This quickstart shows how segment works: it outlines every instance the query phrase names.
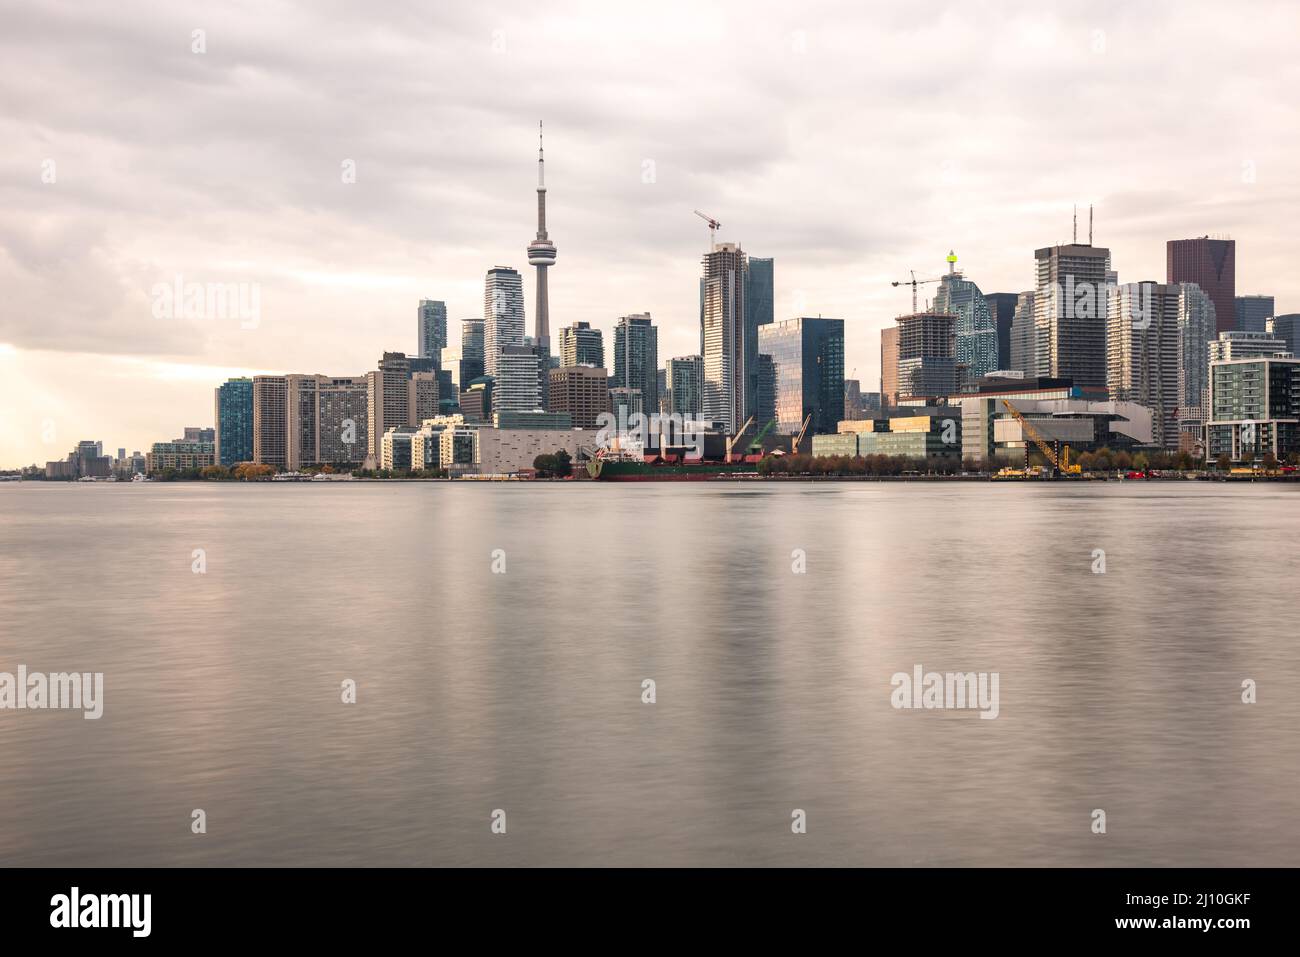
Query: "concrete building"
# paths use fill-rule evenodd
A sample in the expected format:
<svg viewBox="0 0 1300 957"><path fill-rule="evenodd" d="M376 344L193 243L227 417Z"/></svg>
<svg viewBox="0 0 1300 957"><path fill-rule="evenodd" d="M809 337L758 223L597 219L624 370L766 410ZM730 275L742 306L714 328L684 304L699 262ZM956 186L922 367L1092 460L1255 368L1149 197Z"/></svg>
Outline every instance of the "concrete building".
<svg viewBox="0 0 1300 957"><path fill-rule="evenodd" d="M1196 283L1214 304L1216 313L1216 332L1231 331L1235 325L1235 243L1232 239L1204 237L1167 241L1167 284L1189 283Z"/></svg>
<svg viewBox="0 0 1300 957"><path fill-rule="evenodd" d="M1290 353L1286 341L1267 332L1259 333L1231 330L1220 334L1208 344L1210 361L1273 356Z"/></svg>
<svg viewBox="0 0 1300 957"><path fill-rule="evenodd" d="M1259 463L1270 453L1282 462L1294 453L1300 454L1300 357L1262 357L1217 359L1210 362L1211 417L1206 428L1206 458L1212 462L1225 454L1235 463Z"/></svg>
<svg viewBox="0 0 1300 957"><path fill-rule="evenodd" d="M1037 332L1034 302L1035 296L1033 291L1026 291L1017 295L1014 310L1010 335L1010 361L1003 369L1019 371L1028 378L1038 376L1037 343Z"/></svg>
<svg viewBox="0 0 1300 957"><path fill-rule="evenodd" d="M494 380L488 376L481 376L469 383L467 387L460 393L460 409L466 421L480 423L490 421L492 414L492 395Z"/></svg>
<svg viewBox="0 0 1300 957"><path fill-rule="evenodd" d="M511 268L498 266L488 271L486 276L484 303L484 373L498 378L498 360L503 348L523 345L525 330L524 298L520 273ZM539 270L539 275L544 275L544 270Z"/></svg>
<svg viewBox="0 0 1300 957"><path fill-rule="evenodd" d="M1106 318L1110 264L1110 249L1075 243L1042 248L1035 251L1036 283L1034 299L1035 321L1035 375L1040 377L1069 378L1077 385L1087 388L1104 387L1107 375Z"/></svg>
<svg viewBox="0 0 1300 957"><path fill-rule="evenodd" d="M1111 399L1122 402L1135 402L1153 411L1153 444L1166 449L1178 449L1179 372L1183 353L1182 331L1179 324L1179 302L1182 286L1142 282L1111 287L1107 313L1107 386Z"/></svg>
<svg viewBox="0 0 1300 957"><path fill-rule="evenodd" d="M530 345L503 346L496 356L496 370L492 391L492 412L507 411L531 411L543 408L539 384L539 355Z"/></svg>
<svg viewBox="0 0 1300 957"><path fill-rule="evenodd" d="M411 425L410 377L410 361L403 352L384 352L380 359L378 370L366 373L367 389L367 453L377 461L380 456L380 444L385 433L392 427Z"/></svg>
<svg viewBox="0 0 1300 957"><path fill-rule="evenodd" d="M665 378L668 394L670 412L682 416L698 417L702 410L702 388L703 366L701 356L697 355L672 357L665 363Z"/></svg>
<svg viewBox="0 0 1300 957"><path fill-rule="evenodd" d="M287 376L287 441L286 468L291 471L322 465L339 466L360 464L366 459L369 447L368 432L369 424L368 401L370 387L366 376L336 377L315 374Z"/></svg>
<svg viewBox="0 0 1300 957"><path fill-rule="evenodd" d="M552 412L570 415L573 428L595 429L600 415L609 411L609 378L605 368L586 365L564 365L549 372L549 408Z"/></svg>
<svg viewBox="0 0 1300 957"><path fill-rule="evenodd" d="M898 361L898 327L896 325L881 330L880 336L881 346L880 352L881 370L881 398L882 410L897 407L899 396Z"/></svg>
<svg viewBox="0 0 1300 957"><path fill-rule="evenodd" d="M842 319L802 317L763 325L759 329L759 354L771 357L774 381L774 414L777 432L794 435L800 432L806 419L811 415L810 434L835 432L838 422L844 418L844 329ZM760 431L767 423L758 417L755 424Z"/></svg>
<svg viewBox="0 0 1300 957"><path fill-rule="evenodd" d="M955 318L952 314L928 312L897 317L897 366L898 402L918 398L950 395L957 391L957 364L955 356Z"/></svg>
<svg viewBox="0 0 1300 957"><path fill-rule="evenodd" d="M541 454L553 454L561 449L568 452L576 468L580 457L580 449L594 447L597 440L597 431L578 429L556 430L492 429L484 428L476 431L477 451L477 472L486 475L508 475L532 468L534 460Z"/></svg>
<svg viewBox="0 0 1300 957"><path fill-rule="evenodd" d="M602 331L585 322L577 322L571 325L561 328L559 334L559 359L561 368L587 365L604 368L605 362Z"/></svg>
<svg viewBox="0 0 1300 957"><path fill-rule="evenodd" d="M151 450L146 457L146 471L151 474L169 469L180 471L191 469L200 469L215 464L215 443L210 441L187 441L180 439L174 441L154 443Z"/></svg>
<svg viewBox="0 0 1300 957"><path fill-rule="evenodd" d="M753 376L756 393L756 370L749 363L757 364L757 352L747 356L745 346L747 339L745 299L747 258L740 246L730 243L716 243L703 258L703 273L701 281L701 350L703 369L702 414L706 420L718 423L727 431L733 431L752 413L747 404L747 385Z"/></svg>
<svg viewBox="0 0 1300 957"><path fill-rule="evenodd" d="M288 439L287 426L287 376L254 376L253 381L253 403L254 425L253 458L254 463L269 465L283 470L287 464Z"/></svg>
<svg viewBox="0 0 1300 957"><path fill-rule="evenodd" d="M214 390L215 447L218 464L229 467L242 462L252 462L254 455L254 413L253 382L252 378L232 378Z"/></svg>

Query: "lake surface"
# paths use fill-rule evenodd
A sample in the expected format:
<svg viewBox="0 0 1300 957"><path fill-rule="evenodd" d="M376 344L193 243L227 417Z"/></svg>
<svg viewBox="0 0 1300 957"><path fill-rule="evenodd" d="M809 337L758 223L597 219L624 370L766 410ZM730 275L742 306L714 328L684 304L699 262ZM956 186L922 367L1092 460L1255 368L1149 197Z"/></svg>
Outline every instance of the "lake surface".
<svg viewBox="0 0 1300 957"><path fill-rule="evenodd" d="M0 670L104 672L104 716L86 721L80 711L0 710L0 863L11 865L1300 865L1300 648L1297 643L1300 486L1193 483L753 483L612 485L469 483L0 485ZM891 676L923 670L998 673L1000 711L894 709ZM1257 681L1258 704L1242 703L1243 680ZM191 833L192 810L206 812L207 833ZM807 834L791 833L793 810L806 812ZM506 811L506 834L491 833L494 810ZM1106 834L1092 833L1094 809L1106 811ZM356 704L341 701L346 679L357 682ZM655 704L642 703L645 678L655 681Z"/></svg>

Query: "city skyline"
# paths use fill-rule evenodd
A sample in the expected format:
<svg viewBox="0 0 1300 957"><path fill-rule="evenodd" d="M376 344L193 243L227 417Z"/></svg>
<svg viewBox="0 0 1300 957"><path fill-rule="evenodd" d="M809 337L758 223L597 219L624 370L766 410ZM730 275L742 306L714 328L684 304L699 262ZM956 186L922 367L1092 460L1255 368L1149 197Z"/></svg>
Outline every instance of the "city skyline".
<svg viewBox="0 0 1300 957"><path fill-rule="evenodd" d="M924 76L905 62L914 25L899 12L827 18L810 10L789 21L733 25L783 79L781 92L765 87L758 69L731 53L689 78L671 79L612 55L622 41L687 59L724 29L722 15L672 7L647 28L596 11L577 38L542 30L530 17L441 12L416 22L383 70L337 72L314 98L299 88L335 62L348 20L325 26L309 10L295 13L310 42L290 59L238 14L161 9L148 25L112 35L141 52L141 64L89 55L60 105L15 99L4 126L18 148L2 162L11 202L0 216L0 278L9 294L0 320L0 465L44 461L88 434L135 449L212 415L212 387L232 376L297 372L357 376L387 349L416 354L409 314L421 298L446 302L453 345L459 320L481 314L483 272L494 265L528 267L519 239L535 218L535 159L525 147L543 116L554 148L547 216L566 241L565 267L550 282L550 333L583 320L611 337L618 316L649 312L660 331L660 357L697 352L698 266L709 236L691 209L704 208L724 222L718 238L776 260L775 319L822 315L845 320L845 374L873 392L879 377L879 330L909 310L908 291L888 286L908 274L939 276L951 247L965 276L986 293L1032 290L1032 250L1069 241L1071 209L1096 204L1096 245L1108 247L1121 282L1164 281L1167 241L1226 233L1237 240L1236 293L1275 296L1278 313L1300 310L1300 285L1288 266L1288 226L1297 200L1284 175L1290 143L1289 65L1263 52L1296 31L1295 11L1264 6L1249 28L1249 54L1231 42L1244 25L1226 21L1212 41L1234 96L1202 102L1203 126L1153 120L1146 109L1199 73L1169 56L1159 77L1144 71L1151 46L1208 50L1213 7L1180 8L1178 15L1113 7L1061 18L1026 7L992 27L976 8L944 7L923 43L936 62L994 44L1014 53L967 73L947 65ZM1034 69L1074 69L1080 103L1103 97L1108 122L1079 124L1077 157L1022 137L1014 154L992 153L994 123L1010 143L1041 110ZM260 321L158 319L150 312L152 288L175 280L258 285ZM94 51L108 14L89 12L76 27L25 9L0 44L19 75L77 36ZM516 81L552 60L566 59L569 85L607 73L607 89L557 101L553 91L529 92ZM460 69L458 84L393 92L431 49ZM92 118L107 97L141 101L155 126L130 127ZM693 96L691 116L618 109L655 76L661 105ZM341 75L361 84L361 110L334 97ZM445 121L427 148L411 148L411 128L430 129L429 115ZM938 125L957 111L970 132L955 143ZM736 86L759 90L734 113ZM891 110L890 95L908 95L907 113ZM366 47L348 55L378 67ZM204 30L204 52L193 52L195 29ZM324 94L337 105L309 109Z"/></svg>

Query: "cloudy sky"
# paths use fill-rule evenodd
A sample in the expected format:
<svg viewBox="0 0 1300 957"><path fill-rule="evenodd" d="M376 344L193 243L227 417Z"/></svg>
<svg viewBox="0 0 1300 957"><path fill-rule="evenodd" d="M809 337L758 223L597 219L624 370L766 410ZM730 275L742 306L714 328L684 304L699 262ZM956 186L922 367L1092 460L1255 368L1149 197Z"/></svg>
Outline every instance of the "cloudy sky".
<svg viewBox="0 0 1300 957"><path fill-rule="evenodd" d="M1122 281L1164 278L1164 240L1208 233L1236 238L1238 291L1275 294L1279 312L1300 311L1300 281L1290 259L1299 219L1300 14L1295 3L728 3L242 2L2 2L0 17L0 467L59 458L82 437L136 450L212 421L212 387L229 375L260 372L363 373L385 349L414 352L417 299L445 299L455 358L461 318L481 315L483 272L497 264L527 269L524 250L534 231L536 122L546 119L550 231L559 255L551 274L552 329L582 319L610 332L618 315L649 310L660 327L660 358L698 351L697 278L708 232L693 208L718 217L723 238L776 261L776 317L818 314L846 319L847 371L872 384L878 377L878 331L910 302L889 280L941 273L950 246L985 293L1028 288L1034 248L1069 239L1073 205L1096 204L1096 244L1109 246ZM258 294L258 318L157 316L155 286L183 282L246 284Z"/></svg>

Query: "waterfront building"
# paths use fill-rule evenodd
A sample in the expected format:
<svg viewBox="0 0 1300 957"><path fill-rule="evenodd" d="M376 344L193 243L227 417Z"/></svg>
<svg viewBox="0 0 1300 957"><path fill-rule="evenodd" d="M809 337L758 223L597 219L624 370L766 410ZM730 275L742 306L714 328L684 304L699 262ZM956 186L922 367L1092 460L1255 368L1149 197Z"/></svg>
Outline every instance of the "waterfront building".
<svg viewBox="0 0 1300 957"><path fill-rule="evenodd" d="M314 374L287 376L286 469L295 472L305 467L324 465L336 466L358 464L365 459L369 448L368 435L369 420L368 407L369 384L365 376L336 377Z"/></svg>
<svg viewBox="0 0 1300 957"><path fill-rule="evenodd" d="M215 464L215 443L211 441L187 441L182 438L169 442L155 442L146 457L146 470L150 474L170 469L179 471L193 469L200 469Z"/></svg>
<svg viewBox="0 0 1300 957"><path fill-rule="evenodd" d="M838 319L802 317L759 326L759 355L770 356L774 380L774 414L777 431L786 434L797 434L810 415L809 431L813 434L835 431L837 423L844 418L844 336L843 321ZM756 420L756 424L760 430L766 423Z"/></svg>
<svg viewBox="0 0 1300 957"><path fill-rule="evenodd" d="M1112 400L1134 402L1153 410L1153 444L1166 449L1178 449L1179 370L1183 353L1182 330L1179 323L1179 303L1182 286L1144 282L1111 286L1107 314L1107 341L1108 361L1106 385Z"/></svg>
<svg viewBox="0 0 1300 957"><path fill-rule="evenodd" d="M251 378L243 377L230 379L214 390L215 449L218 464L229 467L242 462L252 462L254 455L254 415L253 382Z"/></svg>
<svg viewBox="0 0 1300 957"><path fill-rule="evenodd" d="M253 376L253 404L254 426L253 459L254 463L269 465L279 469L285 468L287 463L287 376Z"/></svg>
<svg viewBox="0 0 1300 957"><path fill-rule="evenodd" d="M1234 463L1259 463L1270 453L1280 461L1300 452L1300 358L1285 356L1260 356L1211 360L1210 368L1211 416L1206 428L1206 458L1212 462L1225 453Z"/></svg>

